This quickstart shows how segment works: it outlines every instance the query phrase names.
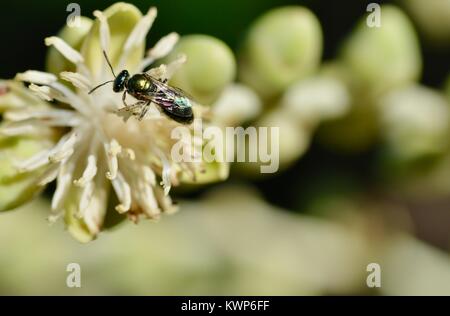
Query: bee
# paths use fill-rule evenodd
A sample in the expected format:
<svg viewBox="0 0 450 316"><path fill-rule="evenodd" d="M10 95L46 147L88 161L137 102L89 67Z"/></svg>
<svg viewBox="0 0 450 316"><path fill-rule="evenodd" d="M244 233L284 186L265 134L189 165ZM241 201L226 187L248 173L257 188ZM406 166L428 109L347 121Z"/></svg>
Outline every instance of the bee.
<svg viewBox="0 0 450 316"><path fill-rule="evenodd" d="M177 87L173 87L167 84L167 79L161 80L153 77L147 73L139 73L131 76L127 70L123 70L116 76L108 57L105 51L102 52L114 77L114 80L110 80L100 84L89 91L89 95L99 88L109 83L113 83L113 91L117 93L123 92L122 99L124 106L121 110L132 111L135 115L135 109L141 110L137 115L139 120L143 119L149 108L150 103L154 103L159 106L163 113L177 122L184 124L190 124L194 118L192 107L192 102L185 92ZM135 104L127 104L126 99L127 93L131 95L138 100Z"/></svg>

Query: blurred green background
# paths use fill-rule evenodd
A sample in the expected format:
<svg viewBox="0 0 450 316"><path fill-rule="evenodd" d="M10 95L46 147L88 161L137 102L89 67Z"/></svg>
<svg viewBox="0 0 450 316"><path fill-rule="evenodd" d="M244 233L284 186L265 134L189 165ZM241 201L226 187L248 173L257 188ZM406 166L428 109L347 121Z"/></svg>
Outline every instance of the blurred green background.
<svg viewBox="0 0 450 316"><path fill-rule="evenodd" d="M217 37L227 43L233 49L238 48L246 30L257 17L271 8L288 5L302 5L310 8L319 19L324 31L324 59L331 58L336 52L338 45L366 10L367 4L372 1L356 0L349 0L344 4L339 1L300 0L251 0L247 1L231 0L217 0L212 5L209 1L201 0L184 1L180 0L157 0L153 1L132 1L143 13L151 6L156 6L158 10L158 22L153 25L151 33L148 37L149 45L155 43L157 39L170 32L175 31L183 35L195 33L207 34ZM2 23L5 27L0 30L4 46L9 48L2 51L2 66L0 74L2 78L10 78L20 71L37 68L43 69L46 49L42 39L56 33L66 21L67 14L66 9L70 1L62 1L57 3L50 1L29 2L25 1L9 1L3 4L2 17ZM424 82L433 85L440 84L446 75L446 67L448 59L448 50L434 50L424 45L425 62L430 67L425 67ZM81 15L90 16L94 10L106 8L115 2L99 0L94 3L90 1L76 1L81 7ZM394 3L399 1L378 1L377 3Z"/></svg>
<svg viewBox="0 0 450 316"><path fill-rule="evenodd" d="M450 294L450 172L448 134L438 135L446 144L434 147L434 138L428 143L427 127L398 138L395 128L403 123L402 117L394 119L391 135L391 117L374 122L372 113L351 114L323 124L308 135L308 147L277 174L262 178L251 176L235 167L228 181L180 195L181 212L155 223L143 221L136 226L128 223L106 232L98 240L86 245L77 244L58 224L49 228L45 221L51 187L47 195L17 210L0 215L0 294L95 294L182 295L186 294L255 295L261 294L312 295L340 294L407 295ZM320 22L323 48L321 64L343 61L345 78L358 44L350 45L350 53L342 53L342 46L354 33L358 21L365 16L368 1L318 1L263 0L247 1L230 0L206 1L194 0L186 1L130 1L144 12L151 6L158 7L158 17L148 36L148 46L167 33L175 31L181 35L208 34L223 40L236 53L239 69L244 64L239 57L254 20L274 8L287 5L301 5L312 11ZM8 1L2 5L0 16L3 26L0 30L2 41L0 77L6 79L28 69L44 69L46 50L42 39L57 33L66 20L68 2L41 1L37 2ZM377 1L381 4L395 4L405 12L417 33L422 64L421 75L411 83L432 88L448 104L450 97L450 84L444 85L449 76L450 38L450 12L443 10L444 21L440 24L433 14L422 16L416 12L427 12L414 1ZM422 90L406 91L387 88L385 94L370 95L366 86L356 88L342 78L352 95L352 105L362 103L390 104L389 93L404 93L424 106L424 116L428 116L428 94ZM82 271L82 289L67 288L65 266L71 262L81 263ZM382 286L376 290L366 287L367 265L371 262L381 263L382 271ZM82 15L91 16L92 11L108 7L113 1L79 1ZM397 153L423 141L430 150L403 156ZM366 145L360 146L359 138L371 133L372 123L376 131ZM277 101L261 96L267 108L276 107ZM335 71L321 67L311 76ZM355 127L350 138L341 125Z"/></svg>

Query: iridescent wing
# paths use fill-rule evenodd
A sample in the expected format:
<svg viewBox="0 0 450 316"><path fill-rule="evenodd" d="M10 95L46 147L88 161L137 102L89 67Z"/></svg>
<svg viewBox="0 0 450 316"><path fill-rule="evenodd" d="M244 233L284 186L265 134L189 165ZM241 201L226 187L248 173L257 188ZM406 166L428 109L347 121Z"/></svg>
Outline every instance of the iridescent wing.
<svg viewBox="0 0 450 316"><path fill-rule="evenodd" d="M186 107L180 105L176 102L178 98L188 98L184 92L180 89L170 86L147 74L148 78L158 88L153 92L145 96L154 103L160 106L164 113L170 117L178 122L183 123L188 123L192 122L193 118L193 113L191 105Z"/></svg>
<svg viewBox="0 0 450 316"><path fill-rule="evenodd" d="M147 73L145 75L147 76L149 80L151 80L154 85L157 86L158 90L167 93L167 94L179 97L185 97L189 99L195 103L197 103L194 97L185 91L177 87L173 86L171 86L152 76Z"/></svg>
<svg viewBox="0 0 450 316"><path fill-rule="evenodd" d="M179 96L187 97L189 99L195 103L197 103L196 99L191 95L185 91L177 87L170 87L173 89L177 92Z"/></svg>

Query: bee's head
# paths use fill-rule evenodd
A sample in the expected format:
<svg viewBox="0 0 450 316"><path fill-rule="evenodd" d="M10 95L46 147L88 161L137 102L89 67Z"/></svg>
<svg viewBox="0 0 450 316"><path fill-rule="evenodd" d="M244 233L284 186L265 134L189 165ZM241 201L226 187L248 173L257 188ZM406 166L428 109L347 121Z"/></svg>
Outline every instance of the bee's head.
<svg viewBox="0 0 450 316"><path fill-rule="evenodd" d="M116 77L113 83L113 91L116 92L120 92L124 90L126 86L128 80L130 76L129 72L126 70L122 70Z"/></svg>

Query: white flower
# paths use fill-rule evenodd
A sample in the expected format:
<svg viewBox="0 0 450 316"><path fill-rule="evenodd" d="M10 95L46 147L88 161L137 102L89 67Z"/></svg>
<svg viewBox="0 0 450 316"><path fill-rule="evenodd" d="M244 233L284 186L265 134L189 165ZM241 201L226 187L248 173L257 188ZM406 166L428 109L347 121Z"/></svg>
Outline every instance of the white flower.
<svg viewBox="0 0 450 316"><path fill-rule="evenodd" d="M56 75L32 70L17 74L16 80L30 83L29 89L46 101L54 100L58 102L47 108L25 107L10 110L3 115L7 123L2 126L0 133L10 135L19 135L37 132L43 128L53 127L62 128L65 132L53 148L39 152L30 158L17 163L17 167L22 173L45 167L45 171L38 183L42 186L56 179L57 186L52 199L50 221L63 215L70 232L80 241L88 241L97 235L101 229L106 213L110 188L115 192L118 202L115 208L119 213L125 213L135 222L140 214L155 220L164 212L173 212L175 208L168 194L172 185L177 185L180 173L189 174L193 177L204 168L203 163L175 163L171 161L170 151L176 140L171 139L171 130L180 124L163 115L152 103L144 120L128 119L128 112L119 110L124 107L121 94L114 93L110 84L88 95L89 90L100 83L113 79L111 72L102 54L103 50L108 53L116 73L126 68L131 74L141 72L156 60L166 56L177 42L178 34L172 33L161 39L143 56L143 49L146 36L156 16L156 8L151 8L146 15L139 19L126 35L123 30L134 20L124 20L130 16L141 16L133 5L118 3L103 12L95 11L96 20L84 42L80 52L71 47L62 38L50 37L45 39L45 45L55 47L65 58L76 66L76 72L63 71L59 75L60 79L70 82L73 88L61 82ZM172 62L149 70L152 75L164 79L169 79L185 60L184 55ZM194 112L197 117L201 114L200 106L194 105ZM132 104L132 97L127 95L127 103Z"/></svg>

